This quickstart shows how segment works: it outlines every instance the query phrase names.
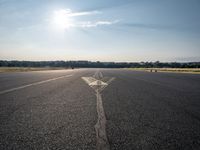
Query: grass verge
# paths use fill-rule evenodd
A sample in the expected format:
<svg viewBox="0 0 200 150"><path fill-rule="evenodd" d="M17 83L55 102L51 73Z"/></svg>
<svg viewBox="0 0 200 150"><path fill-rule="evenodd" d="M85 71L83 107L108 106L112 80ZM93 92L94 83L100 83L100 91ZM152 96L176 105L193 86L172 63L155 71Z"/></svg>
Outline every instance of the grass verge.
<svg viewBox="0 0 200 150"><path fill-rule="evenodd" d="M21 72L36 71L51 70L57 70L66 69L68 68L54 67L0 67L0 73L5 72Z"/></svg>
<svg viewBox="0 0 200 150"><path fill-rule="evenodd" d="M143 71L154 72L165 72L180 73L189 73L196 74L200 74L200 68L128 68L131 70Z"/></svg>

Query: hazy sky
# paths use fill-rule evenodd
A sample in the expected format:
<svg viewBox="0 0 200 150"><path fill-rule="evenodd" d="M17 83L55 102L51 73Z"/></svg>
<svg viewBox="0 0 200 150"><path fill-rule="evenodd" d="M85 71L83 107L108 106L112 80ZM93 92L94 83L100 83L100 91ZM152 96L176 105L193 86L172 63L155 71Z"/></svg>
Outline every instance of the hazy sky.
<svg viewBox="0 0 200 150"><path fill-rule="evenodd" d="M154 61L158 60L163 61L200 61L200 0L0 0L0 59L7 60L71 60L114 61Z"/></svg>

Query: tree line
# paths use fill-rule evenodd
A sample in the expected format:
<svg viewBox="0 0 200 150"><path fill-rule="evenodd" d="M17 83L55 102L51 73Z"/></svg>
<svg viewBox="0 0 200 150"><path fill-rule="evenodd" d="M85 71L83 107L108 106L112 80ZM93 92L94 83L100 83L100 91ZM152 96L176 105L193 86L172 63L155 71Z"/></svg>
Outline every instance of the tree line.
<svg viewBox="0 0 200 150"><path fill-rule="evenodd" d="M177 62L158 62L160 61L152 62L104 62L96 61L98 62L86 61L12 61L0 60L0 67L55 67L74 68L200 68L200 62L183 62L185 63Z"/></svg>

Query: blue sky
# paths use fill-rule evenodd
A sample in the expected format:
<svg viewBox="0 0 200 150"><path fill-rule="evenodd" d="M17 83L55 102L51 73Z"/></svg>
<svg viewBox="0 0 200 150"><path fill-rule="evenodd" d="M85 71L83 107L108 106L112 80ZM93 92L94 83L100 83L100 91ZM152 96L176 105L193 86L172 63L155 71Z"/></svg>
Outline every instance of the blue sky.
<svg viewBox="0 0 200 150"><path fill-rule="evenodd" d="M200 0L83 0L7 0L0 0L0 60L75 60L108 61L126 61L130 62L141 61L200 61Z"/></svg>

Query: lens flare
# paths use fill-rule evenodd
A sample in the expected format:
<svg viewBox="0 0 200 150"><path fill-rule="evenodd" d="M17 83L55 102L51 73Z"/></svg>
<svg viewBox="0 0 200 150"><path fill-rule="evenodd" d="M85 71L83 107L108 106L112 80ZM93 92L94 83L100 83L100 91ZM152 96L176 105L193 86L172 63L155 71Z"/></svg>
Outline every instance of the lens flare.
<svg viewBox="0 0 200 150"><path fill-rule="evenodd" d="M61 10L54 11L53 20L53 22L57 28L62 29L70 29L68 28L73 27L73 18L71 15L70 17L71 11L70 9L65 10L63 9L59 9Z"/></svg>

